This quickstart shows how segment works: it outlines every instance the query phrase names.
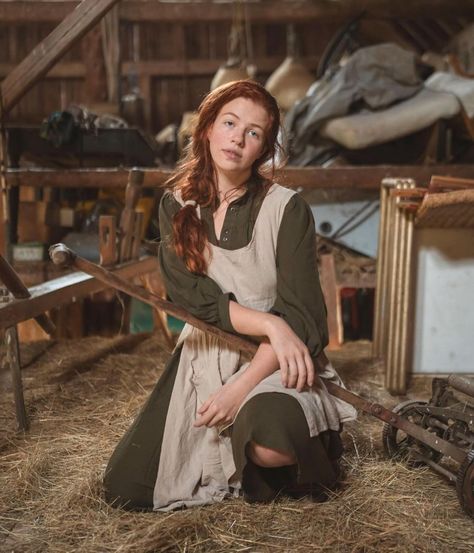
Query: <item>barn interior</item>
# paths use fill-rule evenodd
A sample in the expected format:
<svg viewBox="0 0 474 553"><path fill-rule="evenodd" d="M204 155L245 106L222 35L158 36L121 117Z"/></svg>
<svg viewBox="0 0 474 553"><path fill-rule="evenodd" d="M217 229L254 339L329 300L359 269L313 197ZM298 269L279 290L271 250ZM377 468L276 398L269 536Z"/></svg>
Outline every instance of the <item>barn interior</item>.
<svg viewBox="0 0 474 553"><path fill-rule="evenodd" d="M474 12L471 0L416 0L408 4L379 0L43 0L19 1L0 0L0 212L0 429L0 551L36 552L93 551L189 551L465 552L474 547L474 386L473 382L474 272ZM282 111L286 159L278 159L277 182L295 190L309 202L315 219L319 273L328 311L328 356L358 401L359 418L344 427L344 474L341 486L326 503L285 499L266 505L248 505L240 499L171 513L133 513L114 509L103 500L102 477L108 458L163 371L187 315L169 305L157 262L159 238L158 206L167 182L190 141L197 107L206 94L221 83L243 78L254 78L275 95ZM414 437L397 425L400 418L423 430ZM60 242L77 255L71 258L65 249L47 250Z"/></svg>

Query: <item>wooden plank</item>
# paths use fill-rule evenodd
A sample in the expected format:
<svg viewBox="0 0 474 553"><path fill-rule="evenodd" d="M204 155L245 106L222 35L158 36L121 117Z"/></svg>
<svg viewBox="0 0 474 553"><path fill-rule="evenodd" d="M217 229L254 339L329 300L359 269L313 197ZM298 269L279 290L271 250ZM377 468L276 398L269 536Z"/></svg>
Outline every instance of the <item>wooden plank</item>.
<svg viewBox="0 0 474 553"><path fill-rule="evenodd" d="M48 281L40 285L29 288L31 298L20 300L13 300L6 304L0 304L0 328L6 328L43 313L53 308L108 288L107 285L86 274L80 272L74 273ZM112 273L127 279L156 270L158 266L157 257L147 256L137 261L119 266Z"/></svg>
<svg viewBox="0 0 474 553"><path fill-rule="evenodd" d="M102 44L102 34L100 25L97 25L87 33L81 43L81 53L85 68L84 96L84 100L88 105L103 102L107 100L107 87L105 65Z"/></svg>
<svg viewBox="0 0 474 553"><path fill-rule="evenodd" d="M1 93L3 100L3 109L8 112L18 101L37 81L41 79L63 54L112 8L120 0L85 0L61 22L1 83Z"/></svg>
<svg viewBox="0 0 474 553"><path fill-rule="evenodd" d="M202 59L182 58L184 59L131 62L124 62L122 66L123 74L127 74L136 70L140 75L157 76L181 76L185 75L202 76L213 75L219 66L223 64L226 60L225 58L211 59ZM252 62L257 66L257 73L267 73L272 71L278 67L283 61L282 56L266 56L253 59ZM303 56L301 59L302 63L310 70L317 70L319 56L311 55L313 56Z"/></svg>
<svg viewBox="0 0 474 553"><path fill-rule="evenodd" d="M470 164L458 165L400 166L391 165L383 166L350 166L329 168L315 167L288 167L276 173L276 180L283 185L292 188L311 190L320 188L355 189L378 190L383 178L413 178L419 187L427 187L433 175L446 176L458 178L470 178L474 173L474 166ZM87 169L55 170L51 169L8 169L6 176L9 186L23 186L70 188L109 188L126 187L129 169L125 168L115 169L95 168ZM159 169L141 168L144 174L143 188L160 188L172 174L172 169Z"/></svg>
<svg viewBox="0 0 474 553"><path fill-rule="evenodd" d="M278 174L278 182L284 185L296 188L311 189L318 188L379 189L381 182L384 178L413 178L419 187L427 187L433 174L465 178L472 176L474 167L467 164L465 165L455 165L407 166L403 165L352 166L328 168L314 167L286 168Z"/></svg>
<svg viewBox="0 0 474 553"><path fill-rule="evenodd" d="M458 189L469 189L474 188L474 179L470 178L455 178L451 177L443 176L436 174L431 179L429 186L429 192L436 191Z"/></svg>
<svg viewBox="0 0 474 553"><path fill-rule="evenodd" d="M147 79L160 76L210 76L214 74L219 66L225 62L226 58L210 59L191 59L137 61L123 61L121 71L123 75L137 73L140 79ZM86 78L87 74L86 65L82 62L64 62L56 64L42 78L67 79ZM253 61L257 67L257 72L264 73L270 72L277 68L284 59L280 56L257 57ZM314 56L302 56L301 61L309 70L316 70L319 57ZM4 77L14 70L15 66L9 63L0 63L0 77Z"/></svg>
<svg viewBox="0 0 474 553"><path fill-rule="evenodd" d="M131 259L137 259L140 253L141 241L144 219L144 212L135 212L135 216L133 234L131 248Z"/></svg>
<svg viewBox="0 0 474 553"><path fill-rule="evenodd" d="M143 172L133 169L130 172L125 194L125 205L122 211L119 225L120 233L120 241L119 258L120 262L124 262L130 260L131 256L133 238L135 226L135 211L137 204L142 192L142 186L144 178Z"/></svg>
<svg viewBox="0 0 474 553"><path fill-rule="evenodd" d="M66 79L77 79L86 77L86 66L83 62L77 61L71 61L69 62L65 62L59 63L52 67L43 78ZM4 78L15 69L16 65L9 63L0 63L0 78Z"/></svg>
<svg viewBox="0 0 474 553"><path fill-rule="evenodd" d="M117 262L118 254L116 224L116 217L112 215L103 215L99 217L99 241L100 261L100 265L105 267L114 266Z"/></svg>
<svg viewBox="0 0 474 553"><path fill-rule="evenodd" d="M332 350L339 349L343 342L343 326L341 308L340 290L336 281L336 270L334 256L331 254L323 254L320 259L320 279L326 305L327 309L327 321L329 336L328 350Z"/></svg>
<svg viewBox="0 0 474 553"><path fill-rule="evenodd" d="M365 11L370 15L387 18L405 16L446 16L461 15L472 16L472 4L470 0L418 0L412 3L374 0L346 0L342 2L323 2L274 0L274 1L248 2L246 8L251 21L302 21L324 17L335 17L344 18ZM122 19L133 21L179 21L183 22L216 21L227 21L232 19L233 6L231 1L173 2L145 1L135 0L122 2L120 13ZM60 21L81 3L75 0L39 1L5 1L0 1L0 20L11 23L32 21L39 22Z"/></svg>
<svg viewBox="0 0 474 553"><path fill-rule="evenodd" d="M7 351L7 360L10 367L14 397L17 420L20 430L25 431L29 428L29 423L26 411L24 399L20 360L19 344L17 330L15 326L11 326L5 330L5 339Z"/></svg>
<svg viewBox="0 0 474 553"><path fill-rule="evenodd" d="M15 299L26 299L30 297L30 293L28 289L24 284L19 276L7 260L0 254L0 279L8 290L9 290ZM46 333L52 335L55 331L55 326L47 314L41 313L35 317L36 321Z"/></svg>

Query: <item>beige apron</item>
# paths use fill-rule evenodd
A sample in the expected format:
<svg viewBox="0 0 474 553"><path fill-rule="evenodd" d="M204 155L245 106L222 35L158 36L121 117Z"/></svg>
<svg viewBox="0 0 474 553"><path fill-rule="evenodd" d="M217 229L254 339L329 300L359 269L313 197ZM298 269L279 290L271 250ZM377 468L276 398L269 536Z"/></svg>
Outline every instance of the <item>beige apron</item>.
<svg viewBox="0 0 474 553"><path fill-rule="evenodd" d="M234 479L235 470L230 437L215 428L195 428L193 424L197 416L197 410L207 398L231 378L237 378L249 365L241 359L240 352L222 341L186 324L177 343L183 346L167 415L154 494L154 509L168 511L179 507L213 503L238 493L241 484ZM241 305L262 311L269 311L276 301L276 249L278 232L285 208L294 192L275 184L270 189L262 203L249 244L236 250L226 250L210 244L208 275L218 284L224 293L232 292ZM311 438L328 429L339 431L341 422L354 419L357 413L352 406L328 394L327 390L297 392L283 387L278 371L261 381L246 398L241 407L253 396L267 392L278 392L291 395L299 402L307 420ZM326 366L318 368L321 376L342 385L341 380L328 361Z"/></svg>

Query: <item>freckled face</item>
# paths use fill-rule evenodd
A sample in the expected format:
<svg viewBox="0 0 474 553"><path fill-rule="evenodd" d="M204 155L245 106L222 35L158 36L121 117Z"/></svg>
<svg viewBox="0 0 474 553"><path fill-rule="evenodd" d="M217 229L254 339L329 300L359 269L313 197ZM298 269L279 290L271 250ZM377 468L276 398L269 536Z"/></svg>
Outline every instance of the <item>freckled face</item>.
<svg viewBox="0 0 474 553"><path fill-rule="evenodd" d="M208 137L211 155L217 172L237 179L244 178L250 175L252 164L262 155L265 144L265 136L270 124L270 118L266 110L260 105L249 99L240 97L230 101L222 107L208 133Z"/></svg>

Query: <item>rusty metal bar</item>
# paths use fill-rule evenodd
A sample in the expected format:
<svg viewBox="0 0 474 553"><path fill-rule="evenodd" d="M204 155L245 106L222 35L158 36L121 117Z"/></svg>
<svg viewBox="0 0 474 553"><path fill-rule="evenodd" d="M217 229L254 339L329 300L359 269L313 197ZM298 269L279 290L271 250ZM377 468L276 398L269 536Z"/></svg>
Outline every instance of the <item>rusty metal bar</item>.
<svg viewBox="0 0 474 553"><path fill-rule="evenodd" d="M331 382L324 382L330 394L347 402L366 413L371 415L403 431L407 434L420 441L437 451L451 458L460 463L464 461L466 455L465 451L455 446L446 440L438 437L424 428L413 423L379 404L368 401L348 390L338 386Z"/></svg>
<svg viewBox="0 0 474 553"><path fill-rule="evenodd" d="M474 380L463 377L459 375L453 375L448 376L448 385L456 390L474 398Z"/></svg>

